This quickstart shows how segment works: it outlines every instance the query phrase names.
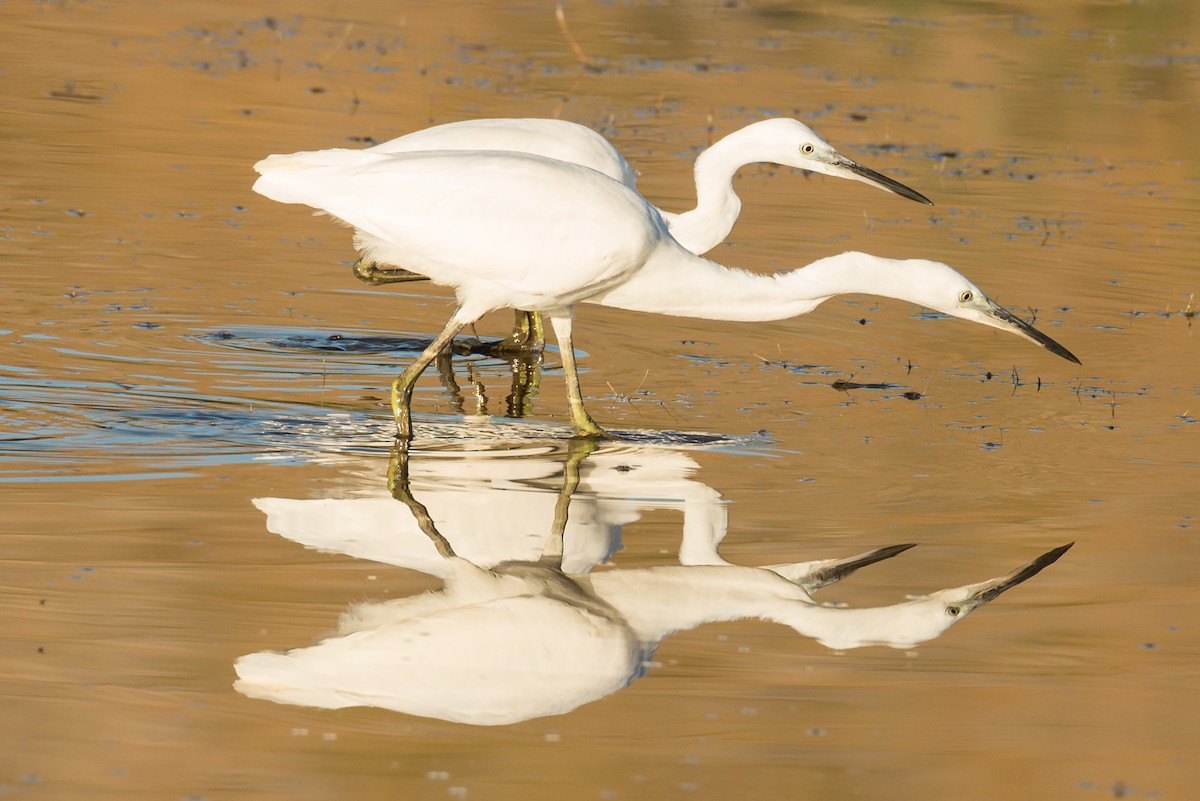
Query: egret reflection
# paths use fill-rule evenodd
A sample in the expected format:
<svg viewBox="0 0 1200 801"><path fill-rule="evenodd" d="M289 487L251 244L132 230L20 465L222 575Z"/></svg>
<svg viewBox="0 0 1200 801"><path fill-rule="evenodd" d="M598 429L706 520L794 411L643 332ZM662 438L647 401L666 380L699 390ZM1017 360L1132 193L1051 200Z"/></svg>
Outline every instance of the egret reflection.
<svg viewBox="0 0 1200 801"><path fill-rule="evenodd" d="M502 450L438 450L415 452L406 461L393 460L395 471L406 470L404 485L426 507L439 531L451 542L456 554L483 568L508 560L538 560L552 531L566 463L578 463L579 484L574 493L564 533L564 570L580 574L608 561L619 550L623 528L651 510L668 509L681 511L683 520L679 559L686 564L722 564L718 546L728 530L727 506L718 491L692 478L699 467L693 458L680 449L605 442L581 460L568 457L568 444L557 443ZM396 480L391 487L380 477L378 460L364 460L349 463L347 497L310 499L258 498L252 502L267 515L267 530L305 546L442 576L445 565L408 506L396 500Z"/></svg>
<svg viewBox="0 0 1200 801"><path fill-rule="evenodd" d="M676 504L707 507L696 546L680 550L714 562L631 568L605 567L589 573L595 548L571 551L570 539L595 537L609 548L619 541L622 514L636 517L644 500L600 514L603 476L628 475L631 471L595 469L607 455L591 441L575 442L570 455L556 463L557 492L547 492L544 459L520 467L522 491L514 493L500 458L481 461L498 473L452 470L445 496L416 489L430 477L420 456L398 453L389 472L388 497L314 501L258 499L273 531L306 545L418 569L443 579L442 588L406 598L354 604L342 615L336 632L317 644L288 651L252 653L237 660L235 689L249 697L320 708L367 706L472 725L502 725L567 712L615 692L641 676L659 644L670 634L711 622L756 619L780 623L833 649L878 645L908 648L935 638L967 615L1056 561L1071 545L1056 548L1004 576L940 591L888 606L868 608L829 607L814 601L811 592L872 563L899 555L912 545L889 546L851 557L759 567L731 565L715 551L724 533L724 507L718 494L691 478L675 475ZM548 534L531 537L511 533L491 540L486 535L502 521L489 502L507 493L521 498L536 513L522 518L526 530L548 520ZM448 529L450 517L438 510L439 502L476 493L478 510L492 509L476 539ZM639 449L635 456L648 466L671 454ZM648 486L629 476L626 492ZM625 460L633 457L628 446L613 449ZM663 479L688 462L676 460ZM584 568L567 567L568 553ZM375 504L392 503L386 515Z"/></svg>

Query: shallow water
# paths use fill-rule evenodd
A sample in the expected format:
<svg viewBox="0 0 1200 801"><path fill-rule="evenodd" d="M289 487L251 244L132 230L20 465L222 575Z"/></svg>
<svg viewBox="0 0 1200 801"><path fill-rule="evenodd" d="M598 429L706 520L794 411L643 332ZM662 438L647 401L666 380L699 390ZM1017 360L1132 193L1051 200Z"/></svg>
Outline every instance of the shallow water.
<svg viewBox="0 0 1200 801"><path fill-rule="evenodd" d="M567 5L569 29L592 66L582 66L550 11L538 4L415 3L105 4L22 2L0 6L6 48L0 237L0 482L3 486L0 790L15 798L926 798L1192 798L1197 780L1197 578L1200 378L1195 221L1200 210L1200 13L1187 4L911 4L885 13L872 4L712 3ZM484 116L563 116L603 130L638 168L644 194L667 209L687 208L694 153L744 123L771 115L799 116L845 153L931 196L931 209L862 186L765 166L742 170L743 219L714 259L766 273L846 249L946 260L1079 355L1079 368L1015 338L876 298L837 298L806 318L754 326L671 319L584 306L575 326L591 413L628 440L583 456L567 522L567 567L603 572L712 561L765 565L848 555L899 542L921 545L820 591L819 599L862 607L1000 576L1059 544L1077 543L1060 561L919 648L831 651L779 624L744 621L705 624L664 639L641 679L565 714L484 728L375 708L316 709L249 698L233 690L235 660L248 653L308 646L330 633L349 604L407 597L440 586L428 549L415 569L398 554L414 518L388 488L391 424L384 391L397 369L443 326L448 293L414 284L370 289L353 280L347 230L252 194L250 164L268 153L372 143L437 122ZM512 364L473 355L419 385L410 487L449 541L480 563L536 557L548 537L571 458L561 371L554 351L529 385L514 385ZM484 338L506 333L509 316L497 313L477 327Z"/></svg>

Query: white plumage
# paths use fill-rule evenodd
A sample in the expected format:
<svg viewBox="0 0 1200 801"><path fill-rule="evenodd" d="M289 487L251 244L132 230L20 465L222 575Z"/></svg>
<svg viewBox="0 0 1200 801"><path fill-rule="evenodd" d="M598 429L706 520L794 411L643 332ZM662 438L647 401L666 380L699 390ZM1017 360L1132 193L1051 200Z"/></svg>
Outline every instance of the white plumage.
<svg viewBox="0 0 1200 801"><path fill-rule="evenodd" d="M337 633L318 644L284 653L260 652L237 659L235 689L250 697L323 708L372 706L409 714L477 725L500 725L566 712L619 690L641 675L660 642L672 633L710 622L755 618L782 623L830 648L845 649L877 644L906 649L936 637L977 608L1044 569L1068 550L1069 545L1054 549L1004 577L946 590L888 607L853 609L817 605L803 586L784 577L786 570L735 566L673 566L610 570L575 576L543 563L508 562L485 571L458 557L449 557L444 589L409 598L357 605L343 616ZM843 560L851 569L903 551L904 545Z"/></svg>
<svg viewBox="0 0 1200 801"><path fill-rule="evenodd" d="M390 155L373 151L329 150L268 157L254 166L260 175L254 191L281 202L306 204L340 219L356 230L356 243L374 262L399 266L454 289L460 306L443 331L393 384L392 406L402 441L411 439L411 393L419 374L462 328L489 311L504 308L546 312L553 325L563 360L573 421L580 434L605 434L584 409L572 347L572 308L580 302L709 319L757 321L802 315L836 294L860 292L901 299L1018 334L1076 363L1070 352L990 300L980 289L950 267L926 260L896 261L853 252L827 258L799 270L767 276L724 267L689 252L672 237L660 213L633 189L589 168L524 153L431 151Z"/></svg>

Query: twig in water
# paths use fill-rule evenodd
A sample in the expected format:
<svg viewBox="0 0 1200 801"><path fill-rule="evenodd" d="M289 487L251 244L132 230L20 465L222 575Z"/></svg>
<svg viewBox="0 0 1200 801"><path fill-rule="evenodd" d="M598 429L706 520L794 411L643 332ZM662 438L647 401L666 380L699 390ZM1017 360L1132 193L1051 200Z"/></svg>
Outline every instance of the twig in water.
<svg viewBox="0 0 1200 801"><path fill-rule="evenodd" d="M571 32L567 23L563 4L561 2L556 5L555 14L558 25L577 59L586 67L594 69L598 67L584 52Z"/></svg>

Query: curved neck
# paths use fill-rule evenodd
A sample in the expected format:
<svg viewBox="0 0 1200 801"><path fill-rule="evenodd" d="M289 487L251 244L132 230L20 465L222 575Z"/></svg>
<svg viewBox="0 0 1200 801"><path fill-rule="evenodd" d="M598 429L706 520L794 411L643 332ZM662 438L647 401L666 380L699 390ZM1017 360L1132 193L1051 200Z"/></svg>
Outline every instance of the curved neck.
<svg viewBox="0 0 1200 801"><path fill-rule="evenodd" d="M746 163L740 141L745 135L744 130L726 136L697 156L694 168L697 199L697 206L690 211L675 215L667 215L671 233L680 244L693 253L702 254L724 241L734 226L740 213L741 201L731 185L735 174Z"/></svg>
<svg viewBox="0 0 1200 801"><path fill-rule="evenodd" d="M736 321L764 321L785 319L807 313L834 295L860 293L894 298L920 304L902 261L849 252L819 260L797 270L767 275L728 268L689 253L665 240L643 268L624 284L589 301L611 307L679 316Z"/></svg>

